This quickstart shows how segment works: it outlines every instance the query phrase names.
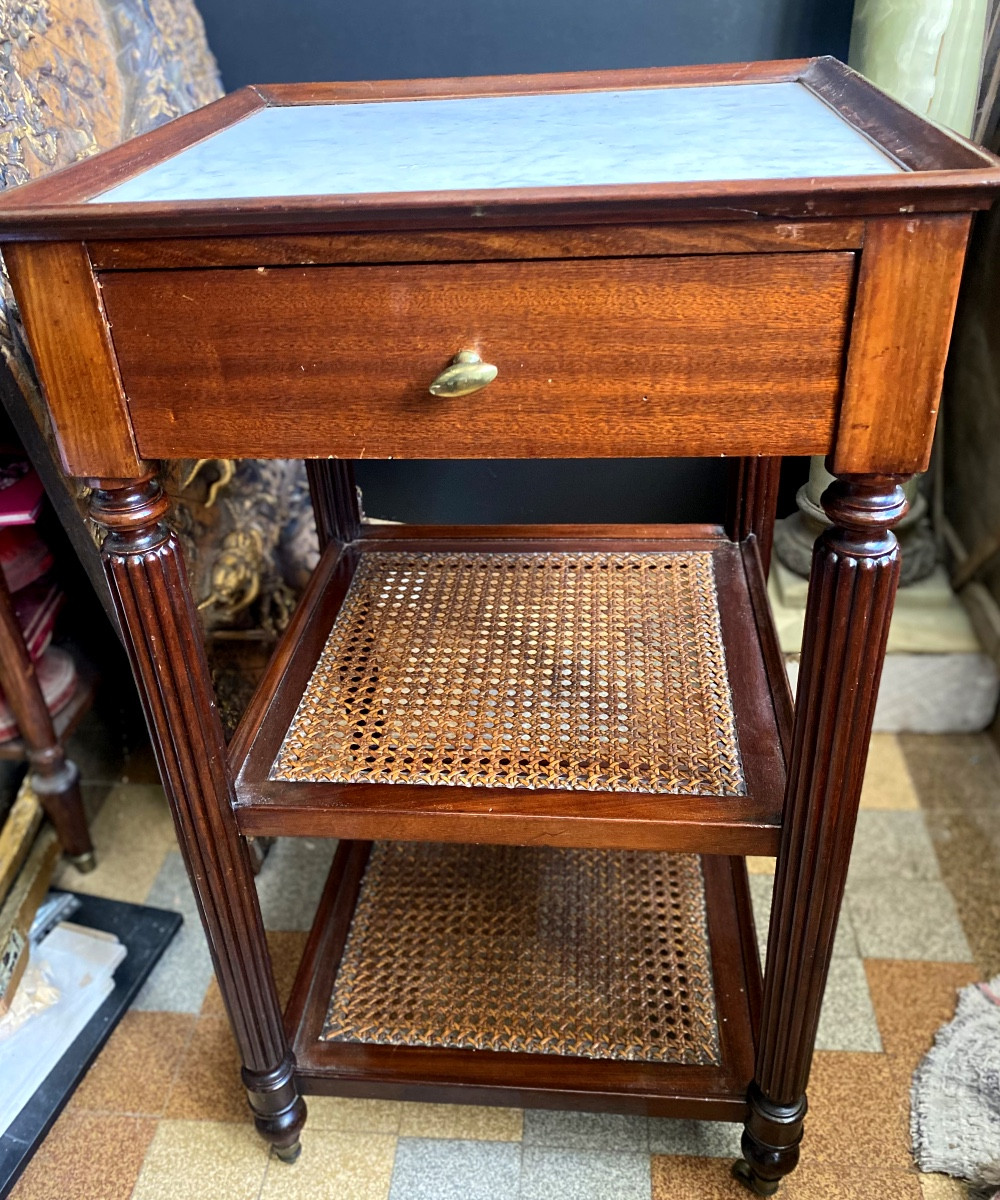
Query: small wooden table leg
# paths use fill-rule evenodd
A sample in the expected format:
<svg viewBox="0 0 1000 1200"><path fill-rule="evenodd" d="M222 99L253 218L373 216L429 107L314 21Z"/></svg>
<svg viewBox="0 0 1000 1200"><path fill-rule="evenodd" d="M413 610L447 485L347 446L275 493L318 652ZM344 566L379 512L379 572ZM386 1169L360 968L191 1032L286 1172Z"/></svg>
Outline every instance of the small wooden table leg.
<svg viewBox="0 0 1000 1200"><path fill-rule="evenodd" d="M306 1110L294 1077L294 1060L286 1038L246 843L236 828L223 734L217 712L203 641L178 542L162 522L169 505L153 478L96 482L91 504L92 517L109 531L102 552L152 736L160 772L173 814L178 837L207 936L220 988L243 1063L242 1076L258 1130L285 1160L296 1157Z"/></svg>
<svg viewBox="0 0 1000 1200"><path fill-rule="evenodd" d="M353 465L350 461L332 459L307 459L305 463L321 552L330 541L346 543L354 540L360 532L360 516Z"/></svg>
<svg viewBox="0 0 1000 1200"><path fill-rule="evenodd" d="M0 678L7 701L16 721L30 764L30 783L55 828L64 852L80 871L90 871L95 865L94 852L88 829L79 786L79 774L75 763L68 759L58 738L16 616L5 578L0 571Z"/></svg>
<svg viewBox="0 0 1000 1200"><path fill-rule="evenodd" d="M751 535L756 536L764 575L768 576L771 559L775 513L778 497L782 461L780 457L744 457L733 460L726 527L729 535L734 541L742 541Z"/></svg>
<svg viewBox="0 0 1000 1200"><path fill-rule="evenodd" d="M847 476L833 482L822 499L833 525L816 542L809 590L781 844L778 858L765 975L761 1031L742 1147L746 1159L736 1164L735 1175L760 1195L773 1195L781 1178L796 1166L806 1107L806 1090L822 1000L846 878L878 688L899 571L898 547L890 527L904 515L907 503L897 479L874 476Z"/></svg>

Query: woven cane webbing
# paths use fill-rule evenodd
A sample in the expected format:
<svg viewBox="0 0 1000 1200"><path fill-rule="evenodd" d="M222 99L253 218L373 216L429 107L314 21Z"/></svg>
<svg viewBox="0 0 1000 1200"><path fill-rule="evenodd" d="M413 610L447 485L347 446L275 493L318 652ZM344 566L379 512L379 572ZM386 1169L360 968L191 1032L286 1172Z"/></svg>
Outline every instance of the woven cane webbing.
<svg viewBox="0 0 1000 1200"><path fill-rule="evenodd" d="M273 780L407 783L732 796L745 794L710 552L579 553L411 553L366 551L271 770Z"/></svg>
<svg viewBox="0 0 1000 1200"><path fill-rule="evenodd" d="M718 1065L720 1056L700 859L696 856L645 852L422 844L378 843L373 849L331 999L322 1041L458 1048L695 1065Z"/></svg>

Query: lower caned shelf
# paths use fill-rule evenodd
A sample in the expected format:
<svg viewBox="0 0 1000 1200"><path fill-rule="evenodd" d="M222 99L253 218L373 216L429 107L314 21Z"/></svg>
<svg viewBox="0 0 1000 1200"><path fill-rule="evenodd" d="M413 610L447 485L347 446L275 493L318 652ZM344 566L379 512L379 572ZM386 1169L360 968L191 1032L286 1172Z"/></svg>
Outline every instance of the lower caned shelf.
<svg viewBox="0 0 1000 1200"><path fill-rule="evenodd" d="M644 536L366 536L347 547L329 547L230 746L238 823L245 834L632 848L730 854L775 854L778 843L791 705L754 545L737 545L710 527L665 528Z"/></svg>
<svg viewBox="0 0 1000 1200"><path fill-rule="evenodd" d="M759 1021L760 971L744 862L737 858L641 851L345 841L339 846L285 1015L303 1090L334 1095L624 1111L666 1116L741 1120L753 1067L754 1033Z"/></svg>

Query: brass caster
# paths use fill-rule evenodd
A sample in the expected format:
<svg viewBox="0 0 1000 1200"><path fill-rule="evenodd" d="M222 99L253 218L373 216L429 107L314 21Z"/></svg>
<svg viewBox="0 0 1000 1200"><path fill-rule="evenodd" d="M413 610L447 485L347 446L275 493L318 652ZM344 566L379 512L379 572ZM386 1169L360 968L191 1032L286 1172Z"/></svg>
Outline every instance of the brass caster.
<svg viewBox="0 0 1000 1200"><path fill-rule="evenodd" d="M86 874L94 870L97 864L95 851L92 850L79 855L66 855L67 860L80 874Z"/></svg>
<svg viewBox="0 0 1000 1200"><path fill-rule="evenodd" d="M733 1164L732 1177L757 1196L770 1197L777 1193L779 1186L779 1181L771 1181L759 1179L755 1174L746 1160L740 1159Z"/></svg>
<svg viewBox="0 0 1000 1200"><path fill-rule="evenodd" d="M286 1147L275 1147L276 1156L283 1162L290 1164L295 1162L299 1157L301 1153L301 1143L298 1139L294 1144Z"/></svg>

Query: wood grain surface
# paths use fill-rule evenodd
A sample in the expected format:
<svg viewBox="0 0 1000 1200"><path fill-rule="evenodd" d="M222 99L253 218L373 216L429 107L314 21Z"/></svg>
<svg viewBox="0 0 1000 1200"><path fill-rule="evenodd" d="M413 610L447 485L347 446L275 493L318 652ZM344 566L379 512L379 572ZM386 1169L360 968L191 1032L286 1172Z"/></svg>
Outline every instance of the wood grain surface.
<svg viewBox="0 0 1000 1200"><path fill-rule="evenodd" d="M141 473L113 350L96 283L85 246L74 242L25 245L11 244L4 247L4 257L51 415L63 468L69 475L126 478Z"/></svg>
<svg viewBox="0 0 1000 1200"><path fill-rule="evenodd" d="M0 240L75 238L141 238L164 235L315 232L330 230L465 228L549 224L613 224L633 221L734 220L957 211L988 207L1000 181L997 158L917 117L834 59L485 78L277 85L243 89L130 143L0 197ZM761 84L798 79L906 169L882 176L705 182L392 194L141 203L90 204L86 200L266 106L505 94L742 83Z"/></svg>
<svg viewBox="0 0 1000 1200"><path fill-rule="evenodd" d="M870 221L860 267L843 400L832 463L834 473L909 474L927 470L971 219L967 214L932 218L899 218Z"/></svg>
<svg viewBox="0 0 1000 1200"><path fill-rule="evenodd" d="M102 286L139 447L149 457L511 458L824 453L831 447L854 266L853 253L426 265L104 273ZM463 349L475 350L500 368L497 380L481 392L458 398L429 396L429 383Z"/></svg>
<svg viewBox="0 0 1000 1200"><path fill-rule="evenodd" d="M482 261L514 259L769 253L859 249L863 243L864 221L856 219L824 220L684 223L542 228L323 234L261 237L233 237L92 241L88 247L94 266L103 270L237 266L307 266L343 263L394 263L440 261Z"/></svg>
<svg viewBox="0 0 1000 1200"><path fill-rule="evenodd" d="M717 1067L586 1059L557 1055L342 1043L319 1039L368 857L368 842L342 842L335 858L285 1014L286 1029L293 1042L297 1063L296 1076L304 1091L336 1095L625 1112L684 1118L741 1120L745 1112L745 1091L753 1068L749 1053L755 1038L752 1020L760 1003L760 971L743 860L716 856L702 858L713 969L713 991L718 1010L723 1062Z"/></svg>

